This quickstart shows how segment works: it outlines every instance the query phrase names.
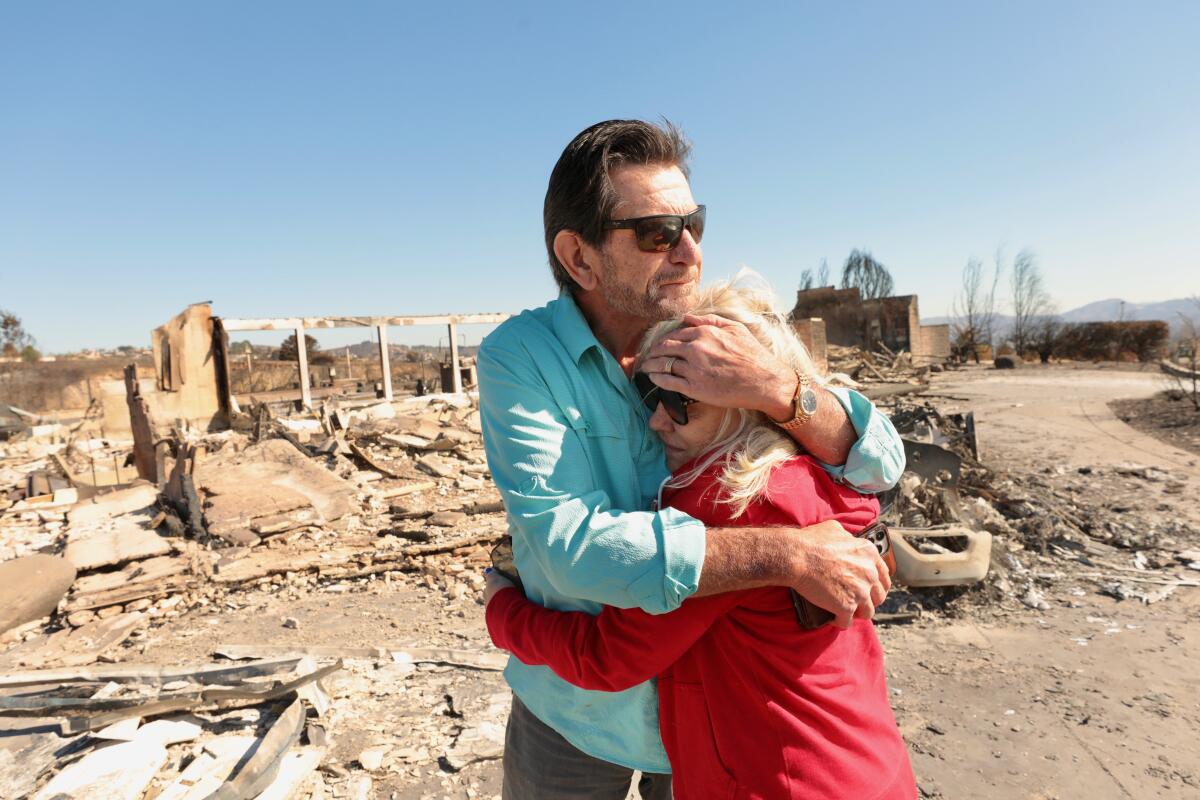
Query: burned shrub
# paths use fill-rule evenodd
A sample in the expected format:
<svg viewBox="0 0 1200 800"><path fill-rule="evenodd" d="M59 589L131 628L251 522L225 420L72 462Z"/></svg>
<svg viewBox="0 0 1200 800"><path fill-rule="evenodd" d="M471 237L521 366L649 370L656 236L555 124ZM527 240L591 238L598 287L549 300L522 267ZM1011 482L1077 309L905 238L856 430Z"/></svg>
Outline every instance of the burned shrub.
<svg viewBox="0 0 1200 800"><path fill-rule="evenodd" d="M1161 358L1165 352L1169 336L1169 327L1165 321L1125 321L1121 322L1093 322L1077 323L1063 326L1057 338L1056 355L1080 360L1134 360L1145 362Z"/></svg>

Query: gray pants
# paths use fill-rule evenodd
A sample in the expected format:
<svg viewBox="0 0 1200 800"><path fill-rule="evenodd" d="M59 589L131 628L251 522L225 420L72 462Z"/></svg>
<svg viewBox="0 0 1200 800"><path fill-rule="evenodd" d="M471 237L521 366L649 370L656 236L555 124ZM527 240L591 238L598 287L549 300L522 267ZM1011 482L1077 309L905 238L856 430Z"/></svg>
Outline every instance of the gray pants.
<svg viewBox="0 0 1200 800"><path fill-rule="evenodd" d="M503 800L625 800L629 796L634 770L595 758L580 751L529 711L519 699L514 696L507 727L503 763ZM671 775L642 774L637 786L642 800L671 800Z"/></svg>

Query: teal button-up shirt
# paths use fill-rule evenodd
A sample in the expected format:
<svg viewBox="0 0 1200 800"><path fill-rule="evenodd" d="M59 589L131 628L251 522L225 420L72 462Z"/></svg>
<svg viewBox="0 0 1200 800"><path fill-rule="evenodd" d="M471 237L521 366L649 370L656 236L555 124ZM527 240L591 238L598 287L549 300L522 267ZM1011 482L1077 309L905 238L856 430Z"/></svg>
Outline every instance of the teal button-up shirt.
<svg viewBox="0 0 1200 800"><path fill-rule="evenodd" d="M573 299L565 293L556 300L506 321L481 344L478 361L482 429L490 472L505 502L515 559L527 596L544 607L598 613L601 604L665 614L697 590L705 549L705 527L700 521L671 508L648 511L667 472L662 444L648 427L649 414L615 358L600 345ZM514 692L531 711L586 754L628 767L661 774L671 771L659 733L656 690L653 680L616 694L579 689L557 677L548 667L524 665L513 657L504 673ZM890 422L858 393L835 389L860 436L844 466L825 468L862 491L880 491L896 483L905 466L902 444Z"/></svg>

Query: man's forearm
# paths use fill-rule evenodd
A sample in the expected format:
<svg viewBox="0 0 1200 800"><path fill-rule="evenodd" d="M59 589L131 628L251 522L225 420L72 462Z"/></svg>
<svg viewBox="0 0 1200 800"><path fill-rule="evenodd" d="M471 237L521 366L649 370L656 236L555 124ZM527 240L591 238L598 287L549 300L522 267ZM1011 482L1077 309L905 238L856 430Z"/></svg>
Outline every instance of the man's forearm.
<svg viewBox="0 0 1200 800"><path fill-rule="evenodd" d="M870 618L876 606L883 601L891 583L887 568L872 544L849 535L837 522L827 521L805 528L709 528L706 536L704 561L695 597L767 586L789 586L816 605L834 613L836 626L847 628L855 617Z"/></svg>
<svg viewBox="0 0 1200 800"><path fill-rule="evenodd" d="M800 529L788 528L754 528L750 527L718 528L709 527L706 535L704 560L699 583L694 596L699 597L746 589L790 584L793 576L795 548L794 536Z"/></svg>
<svg viewBox="0 0 1200 800"><path fill-rule="evenodd" d="M786 432L810 454L822 462L835 467L845 464L850 451L857 440L858 435L845 408L833 394L824 388L815 387L818 403L817 410L808 422L795 429ZM785 421L791 418L794 412L792 401L796 384L795 378L780 385L781 394L774 398L772 407L765 412L771 419Z"/></svg>

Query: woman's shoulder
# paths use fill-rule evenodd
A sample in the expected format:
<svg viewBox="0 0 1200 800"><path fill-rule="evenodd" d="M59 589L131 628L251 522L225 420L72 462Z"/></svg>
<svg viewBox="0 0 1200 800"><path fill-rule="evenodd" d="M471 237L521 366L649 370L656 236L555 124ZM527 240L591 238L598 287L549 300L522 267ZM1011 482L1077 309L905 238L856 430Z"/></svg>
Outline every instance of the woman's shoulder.
<svg viewBox="0 0 1200 800"><path fill-rule="evenodd" d="M804 454L796 454L775 466L768 479L768 491L775 489L781 490L823 487L827 484L833 488L838 485L814 457Z"/></svg>
<svg viewBox="0 0 1200 800"><path fill-rule="evenodd" d="M849 527L868 525L879 514L879 503L873 495L865 495L834 479L817 460L808 455L796 455L776 467L769 477L763 500L803 525L834 519Z"/></svg>

